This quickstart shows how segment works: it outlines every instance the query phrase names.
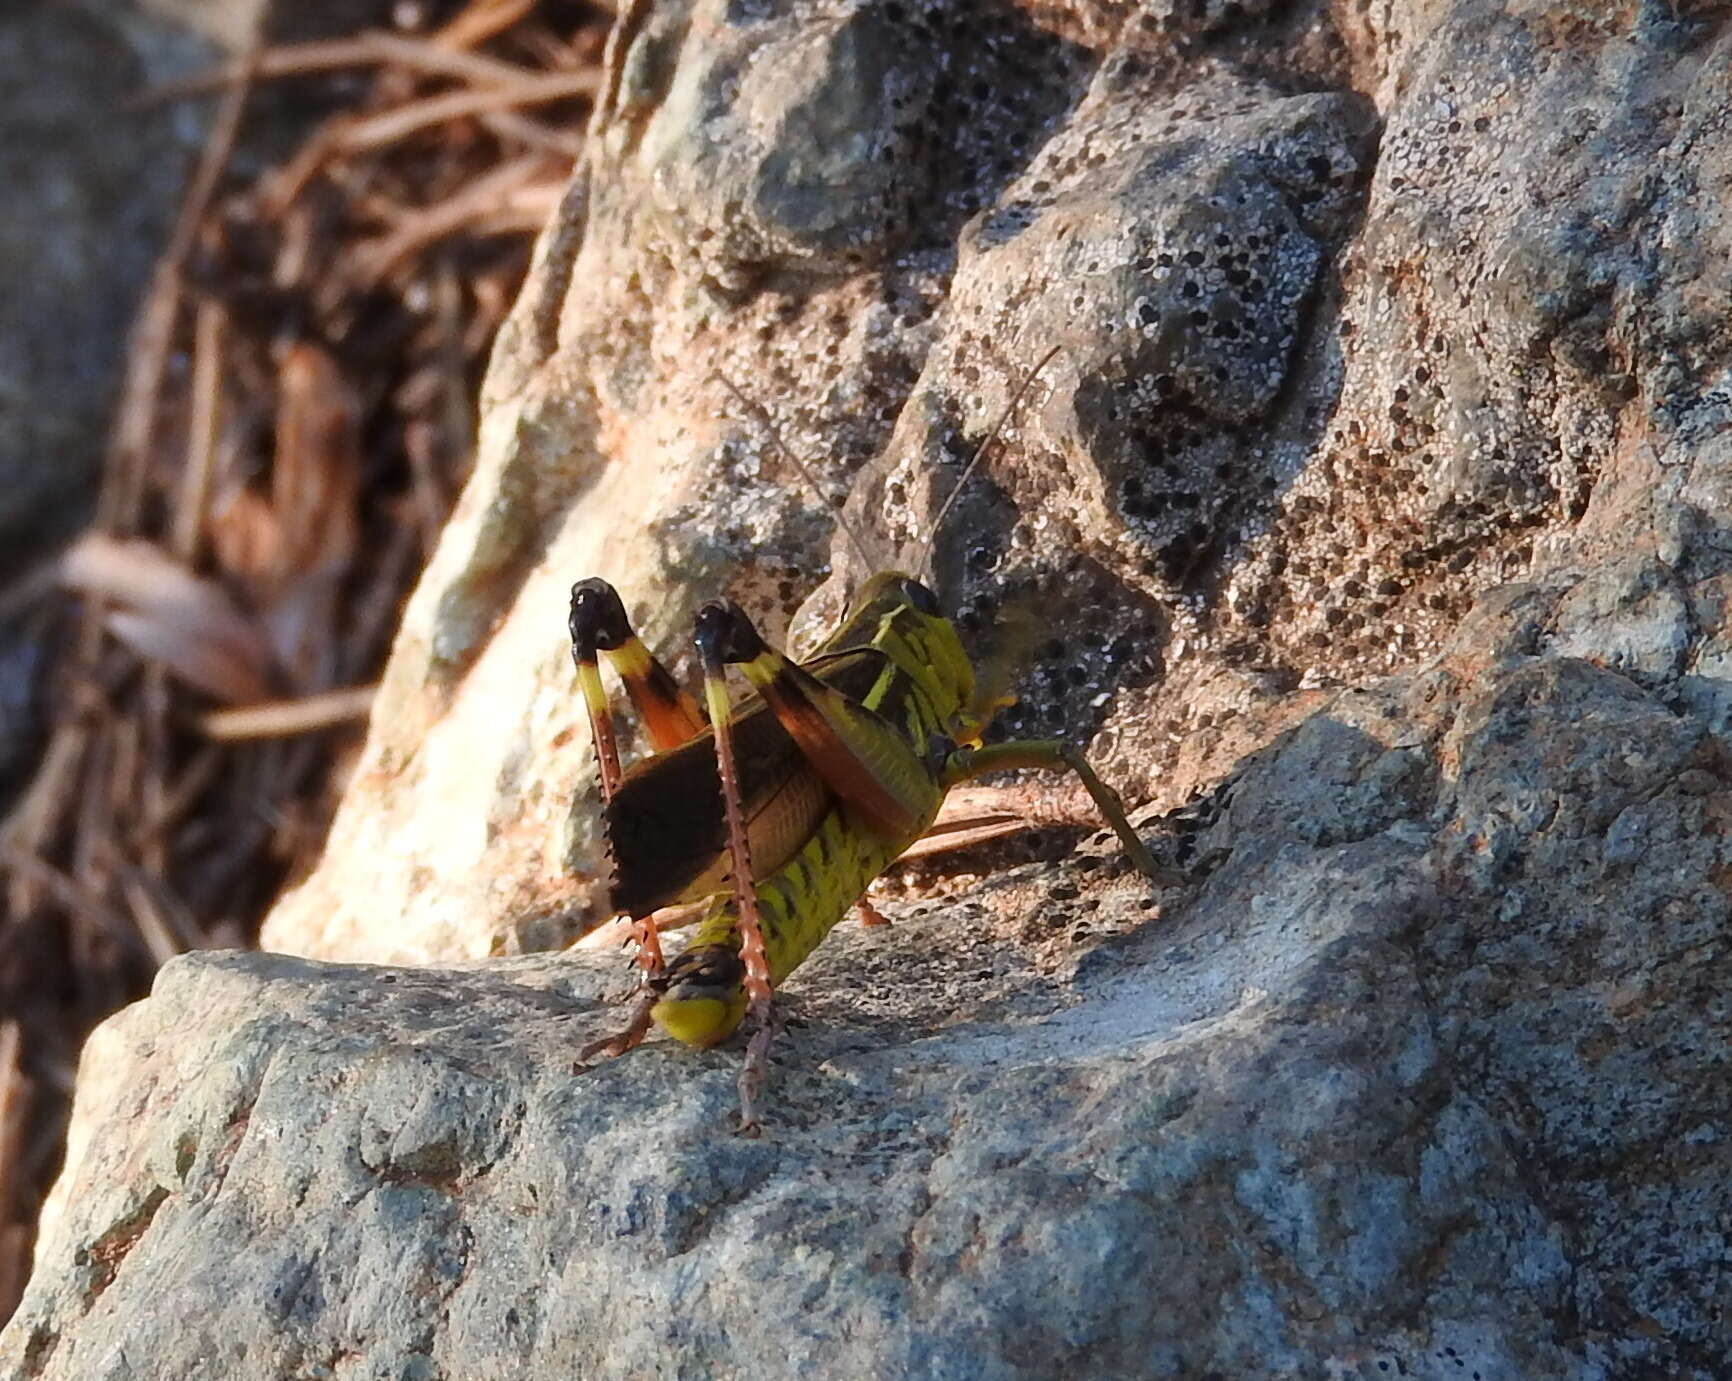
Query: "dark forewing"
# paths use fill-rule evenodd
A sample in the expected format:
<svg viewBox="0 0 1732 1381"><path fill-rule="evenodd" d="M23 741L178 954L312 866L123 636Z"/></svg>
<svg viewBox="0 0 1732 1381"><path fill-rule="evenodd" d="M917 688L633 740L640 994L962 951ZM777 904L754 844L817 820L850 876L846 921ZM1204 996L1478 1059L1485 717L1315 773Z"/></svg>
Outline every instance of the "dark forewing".
<svg viewBox="0 0 1732 1381"><path fill-rule="evenodd" d="M725 863L726 836L713 737L707 732L679 747L639 761L626 772L603 815L612 867L611 904L616 911L638 916L691 897L696 886L718 878ZM801 847L829 803L829 794L774 716L754 695L737 710L732 729L753 856L753 869L760 879L776 870ZM831 685L857 699L864 698L887 665L881 653L866 648L822 660L812 669Z"/></svg>

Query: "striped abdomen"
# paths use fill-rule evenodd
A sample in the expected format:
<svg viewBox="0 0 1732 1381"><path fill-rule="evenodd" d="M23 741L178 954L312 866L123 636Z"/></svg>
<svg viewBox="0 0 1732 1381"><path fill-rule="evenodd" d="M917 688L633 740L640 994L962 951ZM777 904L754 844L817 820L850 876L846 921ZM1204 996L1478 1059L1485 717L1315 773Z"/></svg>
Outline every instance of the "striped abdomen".
<svg viewBox="0 0 1732 1381"><path fill-rule="evenodd" d="M876 577L846 625L808 669L837 689L831 662L848 662L871 678L846 692L873 723L859 725L852 747L883 773L897 801L907 803L906 824L891 831L872 826L863 812L830 795L830 802L802 844L755 887L772 987L779 985L809 955L876 878L928 829L942 802L941 759L974 695L973 671L948 620L917 607L907 588L914 583L893 573ZM665 994L654 1010L655 1021L679 1040L703 1046L722 1040L738 1026L746 1007L736 910L730 893L717 893L687 948L672 962L662 980ZM776 705L777 679L774 671L753 678L761 695ZM883 753L887 740L906 746ZM778 714L799 708L778 704Z"/></svg>
<svg viewBox="0 0 1732 1381"><path fill-rule="evenodd" d="M756 891L773 986L777 986L812 953L869 885L928 828L942 798L935 785L931 811L912 835L887 839L864 828L841 807L828 811L803 847L778 872L758 885ZM728 1037L743 1016L746 1005L735 908L731 895L718 893L685 950L668 966L665 995L653 1011L656 1021L673 1036L692 1045L709 1045Z"/></svg>

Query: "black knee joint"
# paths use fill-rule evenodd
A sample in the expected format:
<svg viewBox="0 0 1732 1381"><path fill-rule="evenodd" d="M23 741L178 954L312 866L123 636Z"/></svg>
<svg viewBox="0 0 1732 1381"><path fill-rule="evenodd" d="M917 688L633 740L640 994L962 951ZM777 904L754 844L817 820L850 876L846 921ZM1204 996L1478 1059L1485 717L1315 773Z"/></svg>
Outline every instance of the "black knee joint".
<svg viewBox="0 0 1732 1381"><path fill-rule="evenodd" d="M569 626L574 655L581 660L593 660L596 650L613 651L624 645L633 635L624 607L616 590L602 578L589 578L572 586Z"/></svg>
<svg viewBox="0 0 1732 1381"><path fill-rule="evenodd" d="M765 644L742 609L731 601L711 601L698 612L694 636L699 652L707 664L733 664L751 661L764 652Z"/></svg>

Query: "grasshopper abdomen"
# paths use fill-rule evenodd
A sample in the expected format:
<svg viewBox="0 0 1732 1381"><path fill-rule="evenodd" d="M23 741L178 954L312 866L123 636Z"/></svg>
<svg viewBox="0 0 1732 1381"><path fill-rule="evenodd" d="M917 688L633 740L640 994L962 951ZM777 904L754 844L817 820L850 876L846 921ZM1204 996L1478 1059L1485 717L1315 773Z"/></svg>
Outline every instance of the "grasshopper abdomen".
<svg viewBox="0 0 1732 1381"><path fill-rule="evenodd" d="M978 694L973 666L932 591L911 576L888 570L865 581L841 626L808 662L797 665L766 644L736 606L706 605L697 632L709 725L669 743L648 723L660 753L623 775L601 760L612 735L593 671L598 642L576 612L580 591L590 607L612 609L588 581L574 590L574 654L596 731L615 906L636 921L645 986L627 1031L584 1052L619 1054L638 1042L653 1021L684 1043L707 1047L723 1040L749 1016L756 1023L740 1085L743 1125L750 1127L773 1028L770 996L879 876L929 828L952 786L990 772L1031 767L1067 767L1078 775L1136 866L1152 879L1161 875L1114 796L1077 751L1058 741L1014 741L981 748L981 732L1001 701ZM673 721L666 676L634 640L612 629L609 636L627 650L620 668L635 701L647 700L665 725ZM663 963L652 912L663 906L709 899L692 940L670 965ZM731 707L722 681L727 664L743 672L755 694ZM678 708L700 725L695 702L682 700Z"/></svg>

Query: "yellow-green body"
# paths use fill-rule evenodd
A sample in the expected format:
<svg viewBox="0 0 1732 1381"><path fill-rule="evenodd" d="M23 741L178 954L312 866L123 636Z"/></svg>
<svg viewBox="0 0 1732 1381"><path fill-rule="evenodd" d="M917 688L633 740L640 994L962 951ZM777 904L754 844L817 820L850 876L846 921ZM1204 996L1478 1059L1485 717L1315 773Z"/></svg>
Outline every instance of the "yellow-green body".
<svg viewBox="0 0 1732 1381"><path fill-rule="evenodd" d="M804 961L879 875L931 826L948 789L942 774L947 753L976 735L974 671L949 620L916 607L902 594L908 578L889 573L877 577L863 590L854 613L808 665L821 680L824 657L870 649L882 659L882 670L865 696L843 708L844 723L828 722L899 806L897 826L888 829L858 805L830 796L828 806L798 850L755 887L772 985L778 985ZM716 893L685 951L670 965L664 994L652 1010L656 1023L682 1042L703 1046L723 1040L739 1025L748 1001L736 972L740 938L732 893ZM741 666L759 693L774 701L777 678L787 676L786 664L773 653Z"/></svg>

